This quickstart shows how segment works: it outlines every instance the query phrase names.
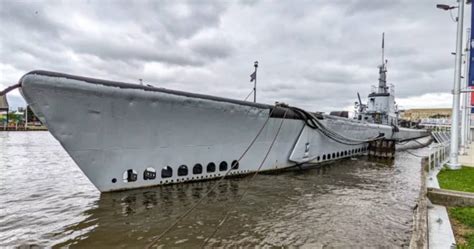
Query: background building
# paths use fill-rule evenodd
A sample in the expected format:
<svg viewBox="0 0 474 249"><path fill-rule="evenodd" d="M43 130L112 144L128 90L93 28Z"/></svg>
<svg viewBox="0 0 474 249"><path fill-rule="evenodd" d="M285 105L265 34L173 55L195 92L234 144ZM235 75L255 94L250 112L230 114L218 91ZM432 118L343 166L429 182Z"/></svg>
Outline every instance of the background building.
<svg viewBox="0 0 474 249"><path fill-rule="evenodd" d="M451 114L452 112L450 108L429 108L425 109L414 109L402 110L400 113L400 118L406 120L410 121L415 122L421 121L425 119L439 119L450 120L451 118Z"/></svg>
<svg viewBox="0 0 474 249"><path fill-rule="evenodd" d="M8 117L9 107L8 102L5 94L4 96L0 96L0 126L2 127L9 123Z"/></svg>

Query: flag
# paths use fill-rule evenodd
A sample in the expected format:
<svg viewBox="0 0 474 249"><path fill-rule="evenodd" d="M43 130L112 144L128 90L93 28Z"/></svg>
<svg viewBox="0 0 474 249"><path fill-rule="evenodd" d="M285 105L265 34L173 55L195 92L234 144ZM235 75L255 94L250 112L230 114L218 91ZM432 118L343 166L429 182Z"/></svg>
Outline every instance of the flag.
<svg viewBox="0 0 474 249"><path fill-rule="evenodd" d="M251 80L250 78L250 82L254 82L252 81L256 80L256 72L253 72L250 76Z"/></svg>

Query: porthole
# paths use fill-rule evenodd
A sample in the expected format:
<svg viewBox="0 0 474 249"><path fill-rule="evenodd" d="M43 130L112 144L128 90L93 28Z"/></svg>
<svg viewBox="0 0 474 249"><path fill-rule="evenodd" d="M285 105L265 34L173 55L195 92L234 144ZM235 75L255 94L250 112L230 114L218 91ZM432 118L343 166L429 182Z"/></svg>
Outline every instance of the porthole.
<svg viewBox="0 0 474 249"><path fill-rule="evenodd" d="M235 160L233 162L232 160L231 166L232 170L236 170L239 169L239 161Z"/></svg>
<svg viewBox="0 0 474 249"><path fill-rule="evenodd" d="M137 180L137 175L138 175L136 171L132 169L130 169L126 170L123 174L123 181L126 182L133 182Z"/></svg>
<svg viewBox="0 0 474 249"><path fill-rule="evenodd" d="M227 171L228 166L227 162L223 161L219 164L219 171Z"/></svg>
<svg viewBox="0 0 474 249"><path fill-rule="evenodd" d="M152 180L156 178L156 170L154 168L150 167L148 168L144 171L143 176L144 180Z"/></svg>
<svg viewBox="0 0 474 249"><path fill-rule="evenodd" d="M114 177L112 180L112 183L116 183L117 181L116 177L115 179Z"/></svg>
<svg viewBox="0 0 474 249"><path fill-rule="evenodd" d="M173 171L171 167L169 166L167 166L163 168L161 172L161 177L163 178L167 178L172 177L173 173Z"/></svg>
<svg viewBox="0 0 474 249"><path fill-rule="evenodd" d="M193 174L202 174L203 169L202 165L198 163L199 164L195 164L193 168Z"/></svg>
<svg viewBox="0 0 474 249"><path fill-rule="evenodd" d="M207 166L207 172L210 173L215 172L216 168L216 165L212 162L210 162Z"/></svg>
<svg viewBox="0 0 474 249"><path fill-rule="evenodd" d="M181 165L180 167L179 165L178 172L178 176L184 176L188 175L188 169L186 165Z"/></svg>

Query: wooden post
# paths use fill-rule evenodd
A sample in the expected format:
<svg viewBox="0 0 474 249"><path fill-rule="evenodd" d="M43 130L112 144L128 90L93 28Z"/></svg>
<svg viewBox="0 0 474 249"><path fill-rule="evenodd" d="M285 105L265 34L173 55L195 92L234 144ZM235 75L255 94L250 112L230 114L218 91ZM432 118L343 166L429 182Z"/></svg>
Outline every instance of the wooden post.
<svg viewBox="0 0 474 249"><path fill-rule="evenodd" d="M395 140L385 139L381 140L373 141L369 142L368 153L369 157L384 158L389 158L391 159L395 157L395 144L396 146Z"/></svg>

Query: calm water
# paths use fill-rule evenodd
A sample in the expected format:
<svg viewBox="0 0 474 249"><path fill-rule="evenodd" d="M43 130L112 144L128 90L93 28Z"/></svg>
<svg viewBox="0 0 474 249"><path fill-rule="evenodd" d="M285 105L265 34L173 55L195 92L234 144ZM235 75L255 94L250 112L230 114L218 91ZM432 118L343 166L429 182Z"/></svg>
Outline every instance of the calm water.
<svg viewBox="0 0 474 249"><path fill-rule="evenodd" d="M355 245L362 247L407 247L411 234L412 216L420 183L419 157L399 152L394 162L384 164L362 160L344 160L324 166L269 175L259 175L250 183L250 177L225 180L201 205L159 242L166 247L198 247L212 232L228 210L232 213L229 218L210 241L207 246L243 247L264 246L302 246L310 248L345 248ZM43 246L83 248L141 248L148 244L151 237L160 233L192 205L213 185L215 181L152 188L114 193L100 194L86 178L54 138L48 132L0 132L0 246L38 245ZM249 191L239 204L238 200L244 191Z"/></svg>

